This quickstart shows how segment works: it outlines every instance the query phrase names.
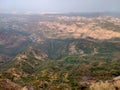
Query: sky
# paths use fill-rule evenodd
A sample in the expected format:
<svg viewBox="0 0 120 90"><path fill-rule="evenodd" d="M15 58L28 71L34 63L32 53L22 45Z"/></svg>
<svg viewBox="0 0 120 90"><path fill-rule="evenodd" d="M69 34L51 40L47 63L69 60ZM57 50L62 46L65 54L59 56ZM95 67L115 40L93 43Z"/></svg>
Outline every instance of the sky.
<svg viewBox="0 0 120 90"><path fill-rule="evenodd" d="M73 12L120 12L120 0L0 0L0 13L4 13L8 12L13 13L20 12L37 13L35 12L39 13L38 12L40 13L45 12L58 12L62 13Z"/></svg>

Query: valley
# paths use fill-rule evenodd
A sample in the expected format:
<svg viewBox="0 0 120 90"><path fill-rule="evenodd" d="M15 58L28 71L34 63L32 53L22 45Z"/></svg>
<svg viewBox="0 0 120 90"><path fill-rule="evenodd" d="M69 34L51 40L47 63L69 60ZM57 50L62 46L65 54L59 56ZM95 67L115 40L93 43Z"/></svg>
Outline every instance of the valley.
<svg viewBox="0 0 120 90"><path fill-rule="evenodd" d="M101 81L105 82L106 81L111 81L115 83L118 81L113 81L114 78L120 76L120 22L120 18L111 16L103 15L93 16L86 16L62 14L56 14L34 15L3 15L3 13L0 17L0 90L24 90L24 88L28 88L25 90L96 90L94 85L96 85ZM114 85L120 89L118 85L114 84L111 90L116 90ZM107 82L108 88L112 83Z"/></svg>

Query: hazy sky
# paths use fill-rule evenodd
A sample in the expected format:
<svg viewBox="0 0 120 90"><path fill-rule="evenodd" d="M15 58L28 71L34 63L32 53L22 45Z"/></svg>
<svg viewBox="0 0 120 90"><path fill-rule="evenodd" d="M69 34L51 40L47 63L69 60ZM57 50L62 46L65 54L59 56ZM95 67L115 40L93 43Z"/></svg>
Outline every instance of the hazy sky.
<svg viewBox="0 0 120 90"><path fill-rule="evenodd" d="M26 11L31 12L29 11L34 12L107 12L105 11L114 12L112 11L116 12L120 12L120 0L0 0L0 13L3 12L21 12Z"/></svg>

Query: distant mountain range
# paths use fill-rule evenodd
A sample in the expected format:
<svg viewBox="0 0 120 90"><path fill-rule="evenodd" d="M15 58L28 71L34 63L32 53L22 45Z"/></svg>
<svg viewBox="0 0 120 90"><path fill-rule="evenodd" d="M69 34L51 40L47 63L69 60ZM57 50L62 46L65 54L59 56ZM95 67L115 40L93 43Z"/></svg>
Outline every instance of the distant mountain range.
<svg viewBox="0 0 120 90"><path fill-rule="evenodd" d="M107 16L120 17L120 12L70 12L66 13L54 12L38 12L34 13L31 11L23 12L19 12L16 11L12 12L0 13L1 14L5 14L3 15L7 14L18 15L63 15L74 16L72 15L77 16L81 16L90 17L103 16Z"/></svg>

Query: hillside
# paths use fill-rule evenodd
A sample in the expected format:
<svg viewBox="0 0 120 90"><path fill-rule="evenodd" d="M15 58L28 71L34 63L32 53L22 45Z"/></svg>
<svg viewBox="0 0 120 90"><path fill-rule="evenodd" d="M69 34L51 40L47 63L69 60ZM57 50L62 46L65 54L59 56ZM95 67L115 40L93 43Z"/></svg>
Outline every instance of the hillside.
<svg viewBox="0 0 120 90"><path fill-rule="evenodd" d="M105 40L103 39L119 38L120 36L120 19L118 18L113 17L109 16L101 16L93 17L75 16L57 15L42 15L38 16L30 15L26 16L28 15L19 16L15 15L17 16L4 16L0 18L0 23L1 23L0 27L1 29L14 30L24 33L29 34L29 37L34 40L38 41L38 42L42 40L40 39L52 38L56 39L77 38L85 38L90 37L96 39Z"/></svg>
<svg viewBox="0 0 120 90"><path fill-rule="evenodd" d="M115 17L107 16L85 17L86 16L63 15L52 15L1 15L0 18L0 90L13 90L16 88L21 90L27 88L35 90L96 90L98 83L100 83L99 86L106 85L112 85L108 82L109 80L115 83L116 83L116 79L114 82L112 79L116 77L120 76L120 19ZM115 84L110 87L115 89L114 85L118 88L120 86ZM4 83L8 83L8 87L7 87ZM98 82L102 80L103 82ZM94 89L89 89L92 88Z"/></svg>
<svg viewBox="0 0 120 90"><path fill-rule="evenodd" d="M31 42L29 38L27 36L26 37L24 33L10 29L8 30L4 29L0 29L0 65L8 61L14 57L20 52L24 50L30 43Z"/></svg>
<svg viewBox="0 0 120 90"><path fill-rule="evenodd" d="M74 89L76 88L79 89L82 84L78 84L86 81L91 83L96 81L103 80L109 80L114 77L118 76L120 73L119 69L119 65L120 55L119 57L120 51L120 42L104 41L101 42L97 41L89 41L85 39L73 39L59 40L55 40L51 39L53 40L47 40L43 42L39 43L32 44L32 46L30 46L23 52L19 54L11 61L3 66L1 76L3 78L7 78L13 81L23 85L28 84L32 84L34 88L39 88L38 86L42 87L41 85L45 84L49 85L45 88L53 88L51 87L57 84L58 87L62 83ZM76 84L76 86L73 85ZM41 82L42 84L39 83Z"/></svg>

